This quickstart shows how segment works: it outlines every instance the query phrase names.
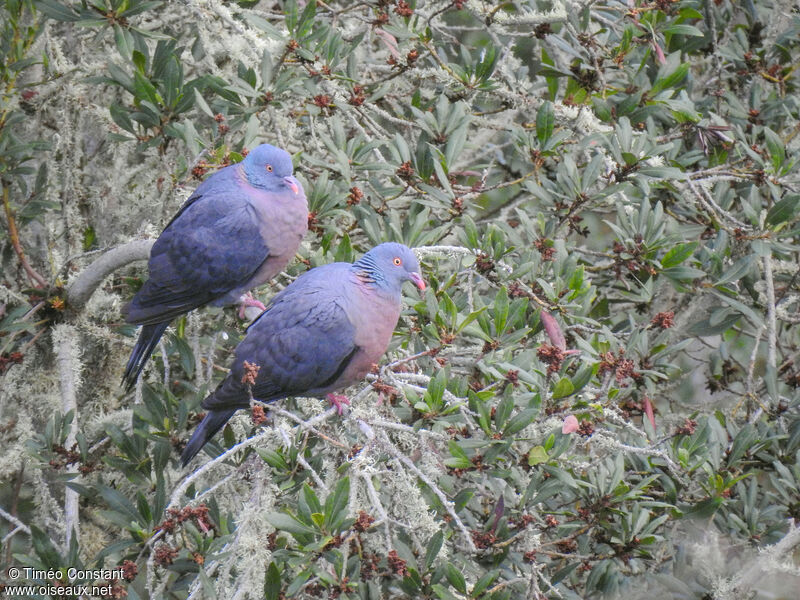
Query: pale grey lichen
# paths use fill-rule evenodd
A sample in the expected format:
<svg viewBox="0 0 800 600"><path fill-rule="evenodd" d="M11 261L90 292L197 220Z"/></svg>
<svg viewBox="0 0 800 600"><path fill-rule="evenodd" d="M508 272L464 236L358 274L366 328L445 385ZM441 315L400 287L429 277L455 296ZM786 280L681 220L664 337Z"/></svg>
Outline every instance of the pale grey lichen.
<svg viewBox="0 0 800 600"><path fill-rule="evenodd" d="M237 596L244 598L264 597L259 591L263 583L265 565L269 564L271 554L265 542L268 536L274 529L267 519L267 515L274 510L277 489L262 472L256 476L256 483L251 489L250 494L236 511L239 516L236 525L236 535L234 541L226 549L236 560L226 560L220 571L220 576L215 579L218 596L231 598ZM262 469L269 468L264 465Z"/></svg>

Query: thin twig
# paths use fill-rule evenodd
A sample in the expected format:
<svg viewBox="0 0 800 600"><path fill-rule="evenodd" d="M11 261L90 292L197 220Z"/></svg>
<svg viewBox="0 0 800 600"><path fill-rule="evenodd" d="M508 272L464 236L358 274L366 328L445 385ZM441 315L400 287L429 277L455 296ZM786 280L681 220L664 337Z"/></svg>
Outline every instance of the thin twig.
<svg viewBox="0 0 800 600"><path fill-rule="evenodd" d="M309 472L319 488L327 493L328 491L328 487L319 475L303 456L299 448L296 457L297 462L305 469ZM284 427L280 427L278 430L287 448L291 448L294 445L289 437L288 433Z"/></svg>
<svg viewBox="0 0 800 600"><path fill-rule="evenodd" d="M437 485L426 475L406 456L395 447L384 431L379 431L376 439L376 432L364 421L359 419L358 423L361 430L367 437L370 440L378 439L381 447L403 464L417 476L420 480L424 482L439 499L443 506L465 538L467 545L471 552L476 553L477 549L472 538L471 534L455 511L453 502L449 500Z"/></svg>
<svg viewBox="0 0 800 600"><path fill-rule="evenodd" d="M31 531L30 527L26 525L16 517L6 511L0 507L0 517L4 518L16 526L16 530L20 530L24 531L27 535L31 535ZM5 542L5 538L3 541Z"/></svg>
<svg viewBox="0 0 800 600"><path fill-rule="evenodd" d="M31 267L25 255L19 238L19 234L11 207L9 197L9 186L3 183L2 190L3 204L7 222L10 240L13 248L23 268L30 279L36 287L48 287L48 284L44 277Z"/></svg>
<svg viewBox="0 0 800 600"><path fill-rule="evenodd" d="M228 459L239 451L254 445L260 442L269 436L273 434L272 430L267 429L258 433L252 437L244 440L233 446L219 456L204 464L199 468L188 476L176 487L171 496L167 509L178 506L181 496L190 485L200 477ZM298 424L301 430L307 429L312 430L314 425L327 419L336 414L336 407L331 407L330 409L305 422L302 421Z"/></svg>

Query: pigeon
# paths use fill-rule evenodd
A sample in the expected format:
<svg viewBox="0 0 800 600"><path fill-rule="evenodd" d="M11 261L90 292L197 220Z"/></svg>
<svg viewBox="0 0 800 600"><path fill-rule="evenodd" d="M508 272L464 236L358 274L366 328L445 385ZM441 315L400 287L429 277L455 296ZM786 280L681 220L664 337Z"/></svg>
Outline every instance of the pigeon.
<svg viewBox="0 0 800 600"><path fill-rule="evenodd" d="M302 186L293 176L291 157L285 150L263 143L249 152L243 162L225 167L204 181L195 191L169 223L154 244L149 259L149 278L126 308L126 321L143 326L122 378L126 392L131 390L165 330L174 318L206 304L221 306L238 302L265 308L246 292L264 283L280 272L295 254L307 230L308 206Z"/></svg>
<svg viewBox="0 0 800 600"><path fill-rule="evenodd" d="M181 458L184 467L237 410L250 407L251 397L264 402L270 402L291 396L326 397L340 412L347 398L332 393L362 379L386 351L401 312L401 286L408 280L423 291L426 285L420 274L419 264L413 252L402 244L389 242L376 246L354 263L336 262L309 270L275 296L262 314L249 326L245 337L235 350L235 357L229 374L201 404L208 412L187 443Z"/></svg>

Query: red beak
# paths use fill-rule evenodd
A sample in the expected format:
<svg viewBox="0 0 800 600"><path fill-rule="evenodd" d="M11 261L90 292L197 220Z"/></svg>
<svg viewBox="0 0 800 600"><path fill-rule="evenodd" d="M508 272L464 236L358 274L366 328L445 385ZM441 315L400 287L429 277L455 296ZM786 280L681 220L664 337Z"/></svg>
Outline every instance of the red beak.
<svg viewBox="0 0 800 600"><path fill-rule="evenodd" d="M284 178L284 182L290 187L296 196L299 192L299 184L294 177L289 176Z"/></svg>
<svg viewBox="0 0 800 600"><path fill-rule="evenodd" d="M410 272L409 275L413 283L417 286L419 290L424 291L426 288L426 283L418 273L414 272Z"/></svg>

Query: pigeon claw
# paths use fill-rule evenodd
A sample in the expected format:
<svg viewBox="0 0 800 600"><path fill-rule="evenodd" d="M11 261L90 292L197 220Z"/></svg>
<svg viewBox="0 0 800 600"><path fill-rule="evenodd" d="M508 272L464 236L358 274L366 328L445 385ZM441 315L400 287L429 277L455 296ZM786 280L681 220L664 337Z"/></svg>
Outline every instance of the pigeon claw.
<svg viewBox="0 0 800 600"><path fill-rule="evenodd" d="M246 320L246 316L245 312L248 307L255 307L262 311L266 309L265 305L255 298L249 291L240 298L240 305L238 315L241 320Z"/></svg>
<svg viewBox="0 0 800 600"><path fill-rule="evenodd" d="M343 410L343 405L348 405L349 407L350 402L347 396L328 393L326 397L330 404L336 407L338 413L341 417Z"/></svg>

